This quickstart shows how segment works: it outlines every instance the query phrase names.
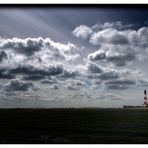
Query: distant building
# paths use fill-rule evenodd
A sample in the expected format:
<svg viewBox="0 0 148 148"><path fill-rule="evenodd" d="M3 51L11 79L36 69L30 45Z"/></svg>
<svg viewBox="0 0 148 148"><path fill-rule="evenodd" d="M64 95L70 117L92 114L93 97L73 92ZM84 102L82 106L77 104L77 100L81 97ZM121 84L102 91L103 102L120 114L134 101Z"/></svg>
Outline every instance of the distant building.
<svg viewBox="0 0 148 148"><path fill-rule="evenodd" d="M147 92L148 91L144 90L144 102L143 106L146 107L148 107L147 98Z"/></svg>

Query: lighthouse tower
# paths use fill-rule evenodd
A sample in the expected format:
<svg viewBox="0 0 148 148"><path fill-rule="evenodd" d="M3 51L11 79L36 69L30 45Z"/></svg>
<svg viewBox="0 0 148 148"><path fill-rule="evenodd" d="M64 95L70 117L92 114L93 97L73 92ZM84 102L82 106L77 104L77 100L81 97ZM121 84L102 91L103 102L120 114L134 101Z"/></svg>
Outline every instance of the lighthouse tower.
<svg viewBox="0 0 148 148"><path fill-rule="evenodd" d="M144 102L143 106L146 107L147 107L147 93L145 89L144 92Z"/></svg>

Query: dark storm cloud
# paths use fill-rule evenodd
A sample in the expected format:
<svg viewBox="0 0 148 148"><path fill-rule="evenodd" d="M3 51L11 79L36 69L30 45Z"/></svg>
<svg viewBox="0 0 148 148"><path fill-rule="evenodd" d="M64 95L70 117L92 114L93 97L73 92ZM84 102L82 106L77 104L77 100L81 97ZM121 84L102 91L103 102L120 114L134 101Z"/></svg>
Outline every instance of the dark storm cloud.
<svg viewBox="0 0 148 148"><path fill-rule="evenodd" d="M46 75L47 76L59 76L65 78L73 78L79 75L79 72L76 70L68 69L64 68L64 66L60 64L58 65L50 65L45 67L47 68L32 66L34 65L19 65L15 68L9 69L8 72L10 75L19 74L28 75L23 77L24 80L32 80L32 81L44 79Z"/></svg>
<svg viewBox="0 0 148 148"><path fill-rule="evenodd" d="M8 83L7 85L6 83L5 90L8 91L28 91L30 88L32 90L33 89L33 85L30 81L29 83L21 81L17 79L13 79L9 82Z"/></svg>
<svg viewBox="0 0 148 148"><path fill-rule="evenodd" d="M0 79L10 79L15 78L15 75L10 74L5 70L7 69L1 68L0 71Z"/></svg>
<svg viewBox="0 0 148 148"><path fill-rule="evenodd" d="M8 58L6 52L4 51L0 51L0 62L4 61L3 60Z"/></svg>
<svg viewBox="0 0 148 148"><path fill-rule="evenodd" d="M36 75L44 75L42 76L47 75L47 76L51 75L55 75L62 74L63 70L63 67L61 65L57 65L57 66L52 65L48 67L46 68L48 69L38 68L40 67L35 67L31 65L21 65L13 69L10 69L9 73L12 74L21 74Z"/></svg>
<svg viewBox="0 0 148 148"><path fill-rule="evenodd" d="M27 80L36 81L46 78L45 77L44 75L36 74L32 74L34 75L25 76L24 75L23 80Z"/></svg>
<svg viewBox="0 0 148 148"><path fill-rule="evenodd" d="M11 79L15 78L15 75L9 74L5 73L7 74L0 72L0 79Z"/></svg>

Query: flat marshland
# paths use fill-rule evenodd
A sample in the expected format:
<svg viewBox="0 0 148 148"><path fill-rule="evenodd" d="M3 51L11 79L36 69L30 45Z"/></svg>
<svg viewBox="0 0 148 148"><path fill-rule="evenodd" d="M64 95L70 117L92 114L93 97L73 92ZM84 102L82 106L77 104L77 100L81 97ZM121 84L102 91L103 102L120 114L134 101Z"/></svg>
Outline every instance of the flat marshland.
<svg viewBox="0 0 148 148"><path fill-rule="evenodd" d="M142 144L144 143L148 143L148 109L108 109L90 108L74 109L68 108L70 109L0 109L0 142L1 144L5 143L10 144L32 144L30 143L37 144L83 144L106 144L119 143L128 144L132 143L133 144L138 143Z"/></svg>

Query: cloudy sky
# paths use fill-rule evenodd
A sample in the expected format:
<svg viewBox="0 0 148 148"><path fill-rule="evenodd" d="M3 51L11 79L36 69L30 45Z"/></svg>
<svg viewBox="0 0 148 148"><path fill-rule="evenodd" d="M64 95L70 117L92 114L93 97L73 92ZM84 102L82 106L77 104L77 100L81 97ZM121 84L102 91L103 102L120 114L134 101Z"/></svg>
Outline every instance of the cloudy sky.
<svg viewBox="0 0 148 148"><path fill-rule="evenodd" d="M0 7L0 107L86 107L121 107L124 105L143 105L143 90L148 88L148 70L147 66L148 62L148 9L135 7L101 7L64 7L26 8L5 8Z"/></svg>

